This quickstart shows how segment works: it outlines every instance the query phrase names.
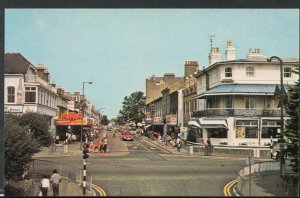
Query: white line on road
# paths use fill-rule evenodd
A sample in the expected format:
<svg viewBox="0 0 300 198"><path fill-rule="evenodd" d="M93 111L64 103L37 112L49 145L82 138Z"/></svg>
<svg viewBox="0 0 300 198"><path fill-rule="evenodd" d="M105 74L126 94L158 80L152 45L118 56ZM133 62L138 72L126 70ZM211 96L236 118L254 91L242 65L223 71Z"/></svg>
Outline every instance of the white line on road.
<svg viewBox="0 0 300 198"><path fill-rule="evenodd" d="M141 146L147 150L150 151L149 149L144 146L139 142L137 140L133 140L136 142Z"/></svg>

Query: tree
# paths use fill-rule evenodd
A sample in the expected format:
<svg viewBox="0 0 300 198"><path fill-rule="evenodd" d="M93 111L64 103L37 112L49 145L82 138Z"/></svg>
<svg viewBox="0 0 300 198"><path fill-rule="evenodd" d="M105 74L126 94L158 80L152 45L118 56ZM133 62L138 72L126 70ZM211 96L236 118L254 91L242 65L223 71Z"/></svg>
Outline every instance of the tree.
<svg viewBox="0 0 300 198"><path fill-rule="evenodd" d="M299 142L299 138L298 134L299 128L299 110L300 112L299 103L299 81L298 83L297 81L296 86L292 86L289 90L288 94L289 98L288 103L286 106L286 111L289 115L290 116L290 120L288 120L284 133L288 140L286 144L287 148L287 152L288 152L291 159L291 166L293 171L298 172L299 172L298 156ZM296 65L296 68L298 68L298 71L293 72L299 75L299 65Z"/></svg>
<svg viewBox="0 0 300 198"><path fill-rule="evenodd" d="M109 123L109 119L108 121L107 115L103 115L101 119L101 124L104 125L108 125Z"/></svg>
<svg viewBox="0 0 300 198"><path fill-rule="evenodd" d="M40 145L34 137L33 133L29 131L29 127L20 125L17 121L17 117L13 115L7 114L9 115L5 115L5 123L4 127L5 135L5 178L8 180L17 180L21 179L26 166L32 159L32 155L40 151Z"/></svg>
<svg viewBox="0 0 300 198"><path fill-rule="evenodd" d="M119 114L118 119L123 121L130 122L130 121L134 122L137 127L137 123L142 122L145 117L145 110L146 106L145 102L146 98L144 95L144 93L140 91L135 91L137 92L133 92L130 96L125 96L124 99L122 108L119 112Z"/></svg>
<svg viewBox="0 0 300 198"><path fill-rule="evenodd" d="M51 144L51 138L52 138L49 128L50 130L49 125L46 117L47 116L36 113L30 112L29 113L25 113L18 117L18 121L21 126L29 126L30 129L33 134L34 138L37 139L41 146L50 146Z"/></svg>

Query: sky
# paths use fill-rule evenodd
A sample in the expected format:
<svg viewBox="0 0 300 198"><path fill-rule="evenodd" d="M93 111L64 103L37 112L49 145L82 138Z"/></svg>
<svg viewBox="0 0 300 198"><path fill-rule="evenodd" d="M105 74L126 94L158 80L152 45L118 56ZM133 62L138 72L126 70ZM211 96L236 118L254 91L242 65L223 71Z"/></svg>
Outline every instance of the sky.
<svg viewBox="0 0 300 198"><path fill-rule="evenodd" d="M103 108L102 113L110 119L116 117L122 107L122 103L125 97L136 91L141 91L145 93L145 85L146 79L153 75L161 77L166 73L174 73L177 77L184 76L184 63L191 60L198 61L200 68L208 66L208 56L210 49L210 35L214 35L212 43L213 47L219 47L223 60L225 60L225 50L227 41L231 40L236 50L236 59L246 58L249 49L260 48L262 54L269 56L278 56L282 58L299 58L299 9L293 9L5 9L5 44L4 48L6 53L11 52L20 53L34 65L42 64L49 69L51 81L55 81L56 85L63 88L68 92L82 92L83 82L92 80L93 84L84 84L84 93L90 102L98 109Z"/></svg>

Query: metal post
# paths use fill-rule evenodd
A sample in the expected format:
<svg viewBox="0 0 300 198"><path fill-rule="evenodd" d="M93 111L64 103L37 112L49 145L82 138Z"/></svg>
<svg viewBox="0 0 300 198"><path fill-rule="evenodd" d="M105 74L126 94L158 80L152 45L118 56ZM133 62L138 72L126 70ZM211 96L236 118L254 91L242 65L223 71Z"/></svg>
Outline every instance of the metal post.
<svg viewBox="0 0 300 198"><path fill-rule="evenodd" d="M251 157L249 157L249 196L251 196L251 162L250 161Z"/></svg>
<svg viewBox="0 0 300 198"><path fill-rule="evenodd" d="M83 162L83 195L87 194L86 193L86 159L84 159Z"/></svg>
<svg viewBox="0 0 300 198"><path fill-rule="evenodd" d="M284 141L284 121L283 117L284 95L283 77L283 63L282 59L276 56L273 56L266 60L268 60L268 62L271 62L272 59L276 59L279 61L280 65L280 83L281 87L280 94L280 107L281 111L280 115L281 123L280 142L282 142L279 144L283 144ZM284 150L283 145L280 148L280 172L281 178L283 175L283 167L285 163L284 154Z"/></svg>
<svg viewBox="0 0 300 198"><path fill-rule="evenodd" d="M81 123L81 128L80 143L80 150L82 150L82 142L83 128L83 120L84 116L83 113L83 109L82 102L80 102L81 112L82 116ZM84 97L84 81L83 83L83 90L82 88L83 92L83 96L81 97Z"/></svg>

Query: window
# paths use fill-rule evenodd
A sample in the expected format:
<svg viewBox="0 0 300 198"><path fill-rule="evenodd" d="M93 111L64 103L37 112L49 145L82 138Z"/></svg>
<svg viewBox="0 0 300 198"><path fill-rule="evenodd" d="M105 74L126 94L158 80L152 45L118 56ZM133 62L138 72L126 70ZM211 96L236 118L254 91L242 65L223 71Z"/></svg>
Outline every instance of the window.
<svg viewBox="0 0 300 198"><path fill-rule="evenodd" d="M245 108L248 109L254 109L255 107L255 98L252 96L246 96L245 99Z"/></svg>
<svg viewBox="0 0 300 198"><path fill-rule="evenodd" d="M36 101L36 87L25 87L25 103L35 103Z"/></svg>
<svg viewBox="0 0 300 198"><path fill-rule="evenodd" d="M210 128L212 129L206 129L207 131L208 137L213 138L227 138L227 129L219 128L214 128L216 129Z"/></svg>
<svg viewBox="0 0 300 198"><path fill-rule="evenodd" d="M202 134L203 134L201 129L200 128L188 126L187 137L187 141L196 142L200 142L201 137L202 139Z"/></svg>
<svg viewBox="0 0 300 198"><path fill-rule="evenodd" d="M230 96L225 96L225 108L232 108L232 97Z"/></svg>
<svg viewBox="0 0 300 198"><path fill-rule="evenodd" d="M254 67L246 67L246 76L249 77L254 77Z"/></svg>
<svg viewBox="0 0 300 198"><path fill-rule="evenodd" d="M7 88L7 102L10 103L14 103L15 101L15 87L10 86L8 87Z"/></svg>
<svg viewBox="0 0 300 198"><path fill-rule="evenodd" d="M287 78L291 78L291 75L292 71L290 67L286 67L282 70L284 70L284 77Z"/></svg>
<svg viewBox="0 0 300 198"><path fill-rule="evenodd" d="M272 138L278 138L280 134L279 129L281 128L281 124L280 120L263 120L262 125L262 138L271 138L272 135Z"/></svg>
<svg viewBox="0 0 300 198"><path fill-rule="evenodd" d="M258 121L256 120L237 120L236 123L236 138L257 138L258 136Z"/></svg>
<svg viewBox="0 0 300 198"><path fill-rule="evenodd" d="M230 67L226 67L225 70L225 77L232 77L232 68Z"/></svg>

